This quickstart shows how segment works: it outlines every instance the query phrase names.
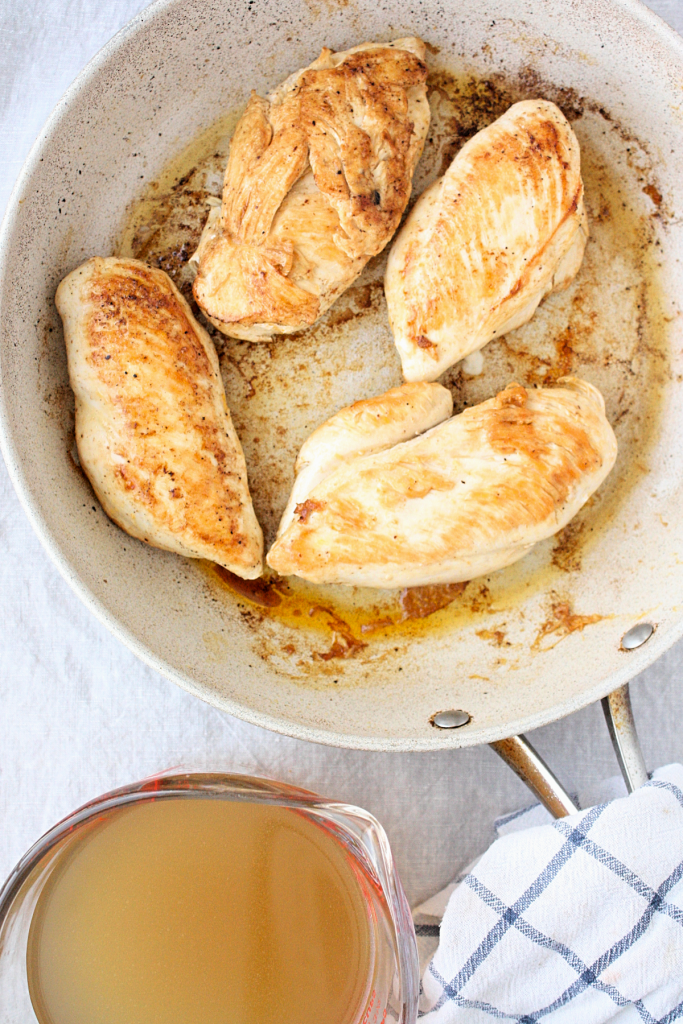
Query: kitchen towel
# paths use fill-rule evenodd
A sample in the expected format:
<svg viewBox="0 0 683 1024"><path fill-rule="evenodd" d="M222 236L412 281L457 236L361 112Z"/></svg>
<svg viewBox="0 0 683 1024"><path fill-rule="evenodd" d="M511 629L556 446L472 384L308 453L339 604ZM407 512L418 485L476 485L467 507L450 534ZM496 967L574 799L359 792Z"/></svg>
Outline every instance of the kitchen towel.
<svg viewBox="0 0 683 1024"><path fill-rule="evenodd" d="M422 978L421 1019L425 1024L488 1024L495 1020L557 1024L666 1024L683 1018L683 766L676 764L657 770L649 782L633 794L545 824L534 824L548 813L538 806L497 822L498 839L451 891L443 917L438 947ZM415 911L418 922L439 915L441 894Z"/></svg>

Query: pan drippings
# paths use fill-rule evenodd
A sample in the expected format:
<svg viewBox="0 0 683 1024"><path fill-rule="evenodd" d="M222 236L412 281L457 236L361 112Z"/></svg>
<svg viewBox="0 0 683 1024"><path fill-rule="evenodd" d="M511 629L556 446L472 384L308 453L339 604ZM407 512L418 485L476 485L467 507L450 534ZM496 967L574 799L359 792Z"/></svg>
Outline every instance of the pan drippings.
<svg viewBox="0 0 683 1024"><path fill-rule="evenodd" d="M351 1024L363 1002L371 966L372 941L364 895L346 853L324 830L295 809L219 799L181 797L144 802L109 812L68 840L38 901L29 935L27 963L30 994L40 1024L319 1024Z"/></svg>

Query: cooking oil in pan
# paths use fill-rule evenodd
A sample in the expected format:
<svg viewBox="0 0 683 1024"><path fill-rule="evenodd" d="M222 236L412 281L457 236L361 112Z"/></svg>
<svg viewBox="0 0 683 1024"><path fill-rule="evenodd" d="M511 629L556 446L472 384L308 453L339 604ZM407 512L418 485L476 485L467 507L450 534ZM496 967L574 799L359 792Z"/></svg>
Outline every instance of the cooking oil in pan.
<svg viewBox="0 0 683 1024"><path fill-rule="evenodd" d="M310 818L292 808L231 800L181 797L136 803L112 810L68 839L39 898L29 934L27 965L31 1001L41 1024L322 1024L351 1024L359 1017L371 972L372 938L364 892L344 848Z"/></svg>

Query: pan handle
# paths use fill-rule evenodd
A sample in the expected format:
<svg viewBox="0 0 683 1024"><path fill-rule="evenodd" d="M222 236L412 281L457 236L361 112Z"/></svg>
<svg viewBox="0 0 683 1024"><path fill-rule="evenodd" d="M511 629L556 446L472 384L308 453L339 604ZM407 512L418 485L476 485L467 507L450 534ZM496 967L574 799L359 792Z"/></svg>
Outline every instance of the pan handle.
<svg viewBox="0 0 683 1024"><path fill-rule="evenodd" d="M525 736L520 735L491 743L492 748L520 778L554 817L559 818L576 813L579 809L553 773Z"/></svg>
<svg viewBox="0 0 683 1024"><path fill-rule="evenodd" d="M555 818L559 818L576 813L579 809L547 765L525 737L521 735L490 743L492 748L520 778ZM649 781L633 718L628 683L603 699L602 706L619 765L629 793Z"/></svg>
<svg viewBox="0 0 683 1024"><path fill-rule="evenodd" d="M629 793L645 784L649 778L638 738L630 700L629 686L626 684L602 699L603 710L618 762Z"/></svg>

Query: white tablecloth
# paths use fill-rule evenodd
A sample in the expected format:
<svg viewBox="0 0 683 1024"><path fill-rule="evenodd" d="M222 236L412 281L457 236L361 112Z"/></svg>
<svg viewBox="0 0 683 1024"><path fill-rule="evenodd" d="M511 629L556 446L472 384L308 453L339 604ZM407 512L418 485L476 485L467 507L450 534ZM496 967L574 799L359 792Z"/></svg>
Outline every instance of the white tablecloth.
<svg viewBox="0 0 683 1024"><path fill-rule="evenodd" d="M4 877L21 854L46 828L85 800L111 788L175 765L231 769L275 776L369 808L386 826L410 901L419 902L446 883L491 841L493 817L525 804L526 789L487 747L430 754L381 754L339 750L291 740L241 723L190 696L139 662L99 624L67 587L37 541L0 462L0 822L0 876ZM139 0L0 0L0 105L0 210L4 207L27 151L54 104L85 63L146 2ZM649 769L683 758L683 686L678 684L683 664L683 644L679 644L633 684L633 701ZM533 733L531 738L569 788L581 792L615 771L616 766L599 705ZM683 33L683 0L650 0L650 6Z"/></svg>

